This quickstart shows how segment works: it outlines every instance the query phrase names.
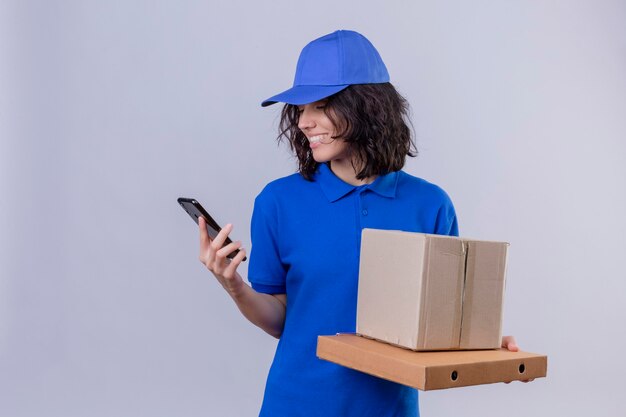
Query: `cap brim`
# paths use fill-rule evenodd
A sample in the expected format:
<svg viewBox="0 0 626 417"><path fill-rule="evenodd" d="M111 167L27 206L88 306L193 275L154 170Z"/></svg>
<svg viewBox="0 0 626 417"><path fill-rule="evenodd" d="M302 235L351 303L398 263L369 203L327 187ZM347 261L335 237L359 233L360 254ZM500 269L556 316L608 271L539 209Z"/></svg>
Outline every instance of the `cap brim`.
<svg viewBox="0 0 626 417"><path fill-rule="evenodd" d="M301 86L295 86L285 91L267 99L260 104L264 107L280 102L295 105L302 105L314 102L326 98L348 87L349 85L317 86L311 85L305 85Z"/></svg>

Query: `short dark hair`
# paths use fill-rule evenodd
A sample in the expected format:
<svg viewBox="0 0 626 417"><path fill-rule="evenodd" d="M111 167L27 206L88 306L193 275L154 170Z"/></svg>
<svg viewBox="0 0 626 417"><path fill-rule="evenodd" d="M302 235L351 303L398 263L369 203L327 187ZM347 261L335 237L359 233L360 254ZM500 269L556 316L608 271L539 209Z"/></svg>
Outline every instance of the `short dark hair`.
<svg viewBox="0 0 626 417"><path fill-rule="evenodd" d="M389 83L359 84L350 86L328 98L324 110L338 130L336 137L348 143L356 158L358 172L356 178L361 180L375 175L382 175L402 169L407 156L414 157L418 153L412 135L411 124L408 116L409 106L405 98ZM298 106L287 104L282 108L278 140L287 139L299 162L299 171L307 180L311 180L319 164L313 158L309 142L304 134L298 127L299 115Z"/></svg>

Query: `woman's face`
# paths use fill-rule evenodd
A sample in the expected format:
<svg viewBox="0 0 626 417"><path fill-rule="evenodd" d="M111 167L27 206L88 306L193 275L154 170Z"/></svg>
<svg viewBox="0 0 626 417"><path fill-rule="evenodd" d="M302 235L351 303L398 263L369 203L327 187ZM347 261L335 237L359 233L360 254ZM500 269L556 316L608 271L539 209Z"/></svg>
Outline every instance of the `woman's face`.
<svg viewBox="0 0 626 417"><path fill-rule="evenodd" d="M320 100L320 101L298 106L299 116L298 126L307 138L315 161L319 163L345 159L350 157L349 147L347 143L341 139L335 137L337 131L336 127L324 111L327 100Z"/></svg>

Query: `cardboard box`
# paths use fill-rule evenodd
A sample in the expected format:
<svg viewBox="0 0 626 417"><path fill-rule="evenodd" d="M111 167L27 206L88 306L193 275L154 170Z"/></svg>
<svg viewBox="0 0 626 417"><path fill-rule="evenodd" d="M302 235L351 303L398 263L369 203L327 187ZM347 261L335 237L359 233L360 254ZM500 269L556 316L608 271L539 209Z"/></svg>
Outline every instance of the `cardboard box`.
<svg viewBox="0 0 626 417"><path fill-rule="evenodd" d="M417 352L356 335L343 334L334 336L318 336L317 356L322 359L382 378L423 390L431 390L501 382L532 379L546 376L547 368L547 356L528 352L510 352L504 349L492 350L460 351Z"/></svg>
<svg viewBox="0 0 626 417"><path fill-rule="evenodd" d="M473 240L446 236L383 230L364 229L362 235L357 310L357 333L393 344L415 350L443 350L499 348L501 343L502 312L508 243Z"/></svg>

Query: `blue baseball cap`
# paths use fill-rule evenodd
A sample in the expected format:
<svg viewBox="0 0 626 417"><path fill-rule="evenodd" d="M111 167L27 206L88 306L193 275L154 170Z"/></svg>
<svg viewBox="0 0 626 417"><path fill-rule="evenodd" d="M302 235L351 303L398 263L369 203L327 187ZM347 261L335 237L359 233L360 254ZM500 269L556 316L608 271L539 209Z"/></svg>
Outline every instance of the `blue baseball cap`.
<svg viewBox="0 0 626 417"><path fill-rule="evenodd" d="M368 84L389 82L389 75L387 69L378 52L368 39L355 31L339 30L314 40L304 47L299 57L293 87L262 102L263 107L279 102L296 105L308 104L330 96L354 84Z"/></svg>

